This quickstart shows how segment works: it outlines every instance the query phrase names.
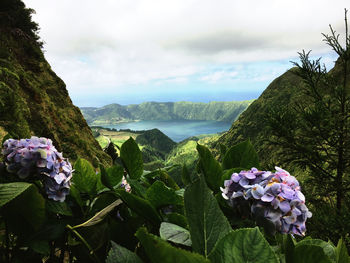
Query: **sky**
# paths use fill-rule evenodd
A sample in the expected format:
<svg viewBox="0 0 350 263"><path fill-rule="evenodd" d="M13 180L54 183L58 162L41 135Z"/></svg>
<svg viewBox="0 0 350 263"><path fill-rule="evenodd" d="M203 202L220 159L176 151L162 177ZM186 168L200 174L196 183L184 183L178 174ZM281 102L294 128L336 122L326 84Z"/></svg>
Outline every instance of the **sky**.
<svg viewBox="0 0 350 263"><path fill-rule="evenodd" d="M344 35L344 8L350 8L349 0L171 0L59 0L23 0L27 7L35 9L36 13L33 18L40 26L40 36L45 43L44 48L45 56L55 73L64 80L73 103L78 106L101 106L112 103L131 104L147 101L193 101L200 102L256 99L272 81L292 67L291 61L298 61L298 52L311 50L313 58L322 57L322 62L329 68L333 67L336 56L324 42L322 33L330 34L329 23L340 35Z"/></svg>

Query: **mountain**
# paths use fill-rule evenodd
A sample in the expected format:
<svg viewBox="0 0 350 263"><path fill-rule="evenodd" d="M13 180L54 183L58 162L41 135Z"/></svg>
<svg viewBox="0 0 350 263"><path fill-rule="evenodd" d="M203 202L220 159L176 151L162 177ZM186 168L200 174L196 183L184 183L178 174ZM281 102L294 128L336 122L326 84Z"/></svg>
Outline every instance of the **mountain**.
<svg viewBox="0 0 350 263"><path fill-rule="evenodd" d="M99 161L105 164L111 163L110 157L104 153L92 134L78 107L73 105L66 88L65 84L52 70L45 58L41 49L42 45L37 34L39 26L30 18L33 10L27 9L21 0L1 0L0 5L0 134L1 140L8 132L12 137L27 138L33 135L46 137L52 139L57 149L63 152L65 157L75 159L79 156L87 159L97 165Z"/></svg>
<svg viewBox="0 0 350 263"><path fill-rule="evenodd" d="M302 90L303 85L305 85L303 80L296 74L299 69L293 68L274 80L265 90L258 99L257 99L246 109L232 125L230 129L219 138L212 146L219 152L219 145L222 144L229 147L245 140L250 139L258 153L262 166L271 168L275 165L279 165L281 159L279 155L283 154L284 149L272 145L267 141L272 135L266 122L265 122L269 113L278 110L281 106L286 107L291 109L295 104L300 104L306 107L309 103ZM339 58L332 69L326 74L340 83L344 74ZM346 86L350 89L349 82ZM334 83L335 87L338 84Z"/></svg>
<svg viewBox="0 0 350 263"><path fill-rule="evenodd" d="M157 102L147 102L139 104L133 104L124 106L117 104L111 104L100 108L86 107L82 107L81 110L89 125L94 125L115 124L121 121L146 120L212 120L232 122L248 107L252 100L248 101L216 102L205 103L185 102L167 102L163 103Z"/></svg>
<svg viewBox="0 0 350 263"><path fill-rule="evenodd" d="M302 79L295 74L296 68L292 68L279 77L272 81L270 85L265 90L239 117L232 125L230 129L220 137L214 145L218 150L220 144L230 147L245 140L250 139L258 153L263 166L274 162L278 162L277 150L267 145L266 140L270 135L264 120L269 111L279 105L293 105L294 102L302 100L301 90L300 88L303 83Z"/></svg>

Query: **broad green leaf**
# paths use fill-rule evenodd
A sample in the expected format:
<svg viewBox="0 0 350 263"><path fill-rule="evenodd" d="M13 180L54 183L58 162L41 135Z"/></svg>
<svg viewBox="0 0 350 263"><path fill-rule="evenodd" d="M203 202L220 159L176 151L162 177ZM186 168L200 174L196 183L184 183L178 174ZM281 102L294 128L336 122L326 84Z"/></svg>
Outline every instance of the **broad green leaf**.
<svg viewBox="0 0 350 263"><path fill-rule="evenodd" d="M29 243L29 247L35 251L36 252L43 255L49 255L50 253L50 249L49 242L46 240L33 240Z"/></svg>
<svg viewBox="0 0 350 263"><path fill-rule="evenodd" d="M174 224L166 222L162 222L160 228L160 237L165 240L170 241L174 243L181 244L187 246L191 246L192 244L189 231L186 229Z"/></svg>
<svg viewBox="0 0 350 263"><path fill-rule="evenodd" d="M23 228L31 228L37 231L42 226L46 219L45 200L38 190L33 184L29 188L11 202L7 204L4 214L10 221L9 223L13 224L13 226L19 228L19 231L27 231Z"/></svg>
<svg viewBox="0 0 350 263"><path fill-rule="evenodd" d="M106 261L106 263L142 263L142 261L137 255L137 254L119 245L112 241L111 242L111 248L109 251Z"/></svg>
<svg viewBox="0 0 350 263"><path fill-rule="evenodd" d="M150 179L157 179L165 183L165 185L176 190L179 190L180 188L176 183L174 180L166 171L160 169L144 175L145 178Z"/></svg>
<svg viewBox="0 0 350 263"><path fill-rule="evenodd" d="M209 263L209 261L202 256L182 249L171 246L170 244L158 237L148 233L145 228L141 228L136 232L136 236L140 241L145 250L145 251L151 262L156 263Z"/></svg>
<svg viewBox="0 0 350 263"><path fill-rule="evenodd" d="M205 182L205 181L202 175L201 177L188 186L185 191L184 199L186 216L188 220L192 243L193 250L207 257L214 247L217 242L224 236L231 231L231 227L227 219L222 212L215 198L210 191Z"/></svg>
<svg viewBox="0 0 350 263"><path fill-rule="evenodd" d="M323 250L325 254L326 255L327 255L330 260L335 261L336 261L336 255L335 248L332 244L319 239L306 239L308 240L303 240L299 242L296 246L297 247L303 245L313 245L320 246Z"/></svg>
<svg viewBox="0 0 350 263"><path fill-rule="evenodd" d="M294 250L294 263L330 263L332 262L329 258L324 252L324 250L321 246L309 244L308 245L304 244L300 245L298 243Z"/></svg>
<svg viewBox="0 0 350 263"><path fill-rule="evenodd" d="M182 172L182 181L185 186L191 183L191 179L190 174L186 165L183 165Z"/></svg>
<svg viewBox="0 0 350 263"><path fill-rule="evenodd" d="M261 233L257 227L255 228L240 229L231 232L221 239L217 244L215 248L209 256L209 258L212 262L233 263L244 263L248 262L261 263L278 263L278 259L267 241L266 241Z"/></svg>
<svg viewBox="0 0 350 263"><path fill-rule="evenodd" d="M71 185L70 190L70 192L68 198L71 197L74 199L77 204L81 207L83 207L84 204L81 198L79 190L73 185Z"/></svg>
<svg viewBox="0 0 350 263"><path fill-rule="evenodd" d="M155 181L147 190L146 195L146 199L150 201L154 206L154 207L159 208L162 206L169 205L183 205L183 198L177 194L176 194L175 190L167 187L164 183L160 181Z"/></svg>
<svg viewBox="0 0 350 263"><path fill-rule="evenodd" d="M91 218L85 222L75 226L71 228L74 229L81 227L87 227L95 225L99 223L104 219L107 214L111 212L114 208L122 203L123 202L119 199L106 207L97 213Z"/></svg>
<svg viewBox="0 0 350 263"><path fill-rule="evenodd" d="M139 180L130 179L130 178L126 180L130 186L132 190L133 194L135 194L143 198L145 198L146 192L146 188L141 184Z"/></svg>
<svg viewBox="0 0 350 263"><path fill-rule="evenodd" d="M336 262L339 263L348 263L350 262L350 258L348 254L347 248L342 238L338 242L336 250Z"/></svg>
<svg viewBox="0 0 350 263"><path fill-rule="evenodd" d="M160 172L159 174L160 178L159 178L163 183L164 181L165 185L176 190L179 190L180 188L176 183L172 177L165 171L163 170L158 171Z"/></svg>
<svg viewBox="0 0 350 263"><path fill-rule="evenodd" d="M75 163L74 166L74 174L72 178L75 187L82 193L86 193L90 195L92 197L96 194L97 188L97 184L98 178L95 171L93 167L87 160L79 158Z"/></svg>
<svg viewBox="0 0 350 263"><path fill-rule="evenodd" d="M15 183L0 184L0 207L1 207L15 198L21 194L25 191L30 187L32 186L32 184L23 182L13 182Z"/></svg>
<svg viewBox="0 0 350 263"><path fill-rule="evenodd" d="M171 223L175 224L187 229L189 228L188 225L188 223L186 217L181 214L177 213L170 213L166 215L167 221Z"/></svg>
<svg viewBox="0 0 350 263"><path fill-rule="evenodd" d="M60 202L51 200L47 200L46 203L46 209L51 212L55 214L59 214L68 216L72 216L72 212L70 208L67 204L66 202Z"/></svg>
<svg viewBox="0 0 350 263"><path fill-rule="evenodd" d="M223 160L223 169L228 169L233 168L242 167L246 169L249 169L253 167L257 167L258 169L259 165L258 156L253 146L249 140L247 140L230 148L226 153Z"/></svg>
<svg viewBox="0 0 350 263"><path fill-rule="evenodd" d="M221 184L222 169L220 164L219 163L212 155L208 148L199 144L197 144L197 150L199 154L199 161L198 166L199 164L200 169L203 174L208 185L215 193L219 191Z"/></svg>
<svg viewBox="0 0 350 263"><path fill-rule="evenodd" d="M122 180L123 174L124 176L124 171L123 167L119 166L120 165L115 165L107 169L105 169L101 164L100 168L101 172L101 180L104 185L110 189L112 189L119 186Z"/></svg>
<svg viewBox="0 0 350 263"><path fill-rule="evenodd" d="M131 179L139 179L143 173L143 163L142 154L136 142L131 137L126 141L125 141L121 147L121 151L120 156L127 171Z"/></svg>
<svg viewBox="0 0 350 263"><path fill-rule="evenodd" d="M120 189L115 191L116 195L120 197L126 205L140 216L152 222L157 225L160 225L161 221L161 217L149 201Z"/></svg>

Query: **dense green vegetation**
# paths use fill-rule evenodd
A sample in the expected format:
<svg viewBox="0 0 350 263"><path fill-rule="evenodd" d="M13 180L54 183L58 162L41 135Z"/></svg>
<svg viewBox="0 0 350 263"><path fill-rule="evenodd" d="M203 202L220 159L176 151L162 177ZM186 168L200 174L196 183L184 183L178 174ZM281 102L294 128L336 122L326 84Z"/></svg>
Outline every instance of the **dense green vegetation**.
<svg viewBox="0 0 350 263"><path fill-rule="evenodd" d="M81 108L83 114L89 125L115 124L122 121L145 120L205 120L226 121L231 122L235 121L240 114L247 108L252 101L234 101L230 102L214 102L206 103L184 102L168 102L164 103L154 102L147 102L139 104L135 104L124 106L117 104L111 104L100 108L86 107Z"/></svg>
<svg viewBox="0 0 350 263"><path fill-rule="evenodd" d="M220 164L204 146L197 145L199 157L198 173L190 174L184 169L182 175L182 183L187 186L182 189L164 169L151 172L143 172L142 154L134 140L131 138L122 145L120 155L123 166L118 165L108 168L102 166L97 174L90 163L80 158L74 165L73 184L64 202L54 201L48 198L34 170L25 182L2 167L0 171L0 202L1 236L0 257L3 262L40 262L45 259L51 262L128 262L193 262L263 262L267 263L288 262L294 263L307 262L349 262L349 256L342 240L335 246L330 242L308 238L304 239L278 234L273 238L267 234L272 229L268 221L259 221L260 228L236 228L240 227L251 227L258 218L242 216L240 211L230 208L221 196L219 187L238 167L259 166L257 156L249 142L230 148L223 157L224 163ZM128 184L124 181L123 176L127 178Z"/></svg>

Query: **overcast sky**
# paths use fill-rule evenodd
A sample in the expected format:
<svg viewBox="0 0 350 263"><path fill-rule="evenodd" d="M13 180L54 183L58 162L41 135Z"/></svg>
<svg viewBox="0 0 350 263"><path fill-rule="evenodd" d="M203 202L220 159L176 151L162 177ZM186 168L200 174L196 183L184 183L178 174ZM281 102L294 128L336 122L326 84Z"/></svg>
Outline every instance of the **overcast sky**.
<svg viewBox="0 0 350 263"><path fill-rule="evenodd" d="M221 101L250 99L257 98L270 82L291 67L290 60L297 61L297 52L310 49L315 57L323 56L323 62L330 68L336 57L324 43L321 33L329 33L329 23L340 33L344 33L344 8L350 8L348 0L194 0L59 0L24 0L26 6L35 9L36 13L33 18L41 26L40 35L44 42L45 55L54 70L65 82L70 95L74 103L79 106L100 106L111 103L127 104L148 101Z"/></svg>

